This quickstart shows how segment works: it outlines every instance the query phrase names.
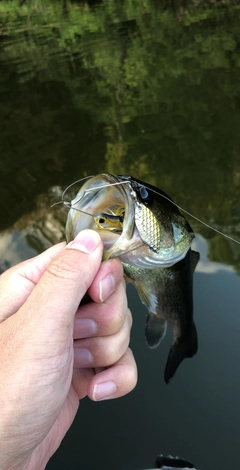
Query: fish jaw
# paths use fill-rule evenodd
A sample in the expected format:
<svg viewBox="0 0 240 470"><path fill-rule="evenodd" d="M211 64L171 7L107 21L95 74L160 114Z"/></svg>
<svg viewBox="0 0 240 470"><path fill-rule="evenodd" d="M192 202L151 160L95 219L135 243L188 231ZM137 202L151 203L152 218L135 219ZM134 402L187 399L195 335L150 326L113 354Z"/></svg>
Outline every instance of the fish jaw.
<svg viewBox="0 0 240 470"><path fill-rule="evenodd" d="M131 195L131 189L125 189L125 185L122 183L116 186L113 186L120 181L115 176L107 174L103 174L93 177L83 185L75 198L71 202L71 207L69 211L66 227L66 234L67 242L72 241L80 231L87 228L92 229L98 232L103 242L104 247L103 260L116 257L120 257L125 253L138 248L142 247L144 243L138 234L135 228L135 213L134 202ZM108 209L114 205L124 205L125 211L123 230L120 232L112 232L106 229L99 229L95 221L95 216L99 213L110 210Z"/></svg>
<svg viewBox="0 0 240 470"><path fill-rule="evenodd" d="M136 242L136 246L129 244L130 249L122 254L120 253L116 255L120 258L121 262L127 264L140 268L149 269L163 268L167 268L172 266L180 261L184 259L191 245L191 241L184 250L176 250L174 247L171 249L162 250L161 255L157 255L146 245L142 241L138 235L139 239L139 246ZM137 240L137 234L135 239Z"/></svg>
<svg viewBox="0 0 240 470"><path fill-rule="evenodd" d="M119 182L115 176L108 174L100 174L88 180L81 188L74 199L71 202L71 207L68 214L66 229L66 237L68 242L72 240L80 231L87 228L98 231L103 241L106 237L106 251L110 251L110 245L115 244L122 234L121 240L124 246L125 239L130 240L134 230L134 208L130 193L125 191L124 184L120 184L116 186ZM124 224L122 233L109 234L108 230L99 230L95 218L98 214L109 210L110 205L123 205L125 208L125 216L127 223ZM106 254L106 258L111 258L111 252ZM119 244L118 242L117 249Z"/></svg>

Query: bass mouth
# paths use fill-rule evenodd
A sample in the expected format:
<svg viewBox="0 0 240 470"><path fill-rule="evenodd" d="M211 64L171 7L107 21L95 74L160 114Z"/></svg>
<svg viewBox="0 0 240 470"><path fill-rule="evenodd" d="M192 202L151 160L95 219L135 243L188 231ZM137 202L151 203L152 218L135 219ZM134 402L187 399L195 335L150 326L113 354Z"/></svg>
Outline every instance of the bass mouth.
<svg viewBox="0 0 240 470"><path fill-rule="evenodd" d="M74 234L84 229L92 229L98 232L104 244L104 259L118 256L125 251L129 249L129 243L133 236L135 223L135 217L134 202L131 196L132 191L131 182L119 180L116 176L108 174L102 174L92 178L83 185L74 200L72 200L67 223L67 239L72 239ZM128 187L125 189L126 183Z"/></svg>

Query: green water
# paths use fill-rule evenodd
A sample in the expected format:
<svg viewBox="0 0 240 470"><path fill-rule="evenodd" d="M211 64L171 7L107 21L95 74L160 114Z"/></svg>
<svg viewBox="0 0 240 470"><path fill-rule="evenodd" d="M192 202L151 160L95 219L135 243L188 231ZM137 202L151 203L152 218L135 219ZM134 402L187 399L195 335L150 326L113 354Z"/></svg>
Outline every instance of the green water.
<svg viewBox="0 0 240 470"><path fill-rule="evenodd" d="M28 0L20 7L18 2L2 0L0 7L0 271L41 251L64 238L64 228L67 212L62 206L49 207L61 198L63 189L77 179L102 172L129 174L159 187L166 192L183 208L230 236L240 240L239 200L240 187L240 5L236 2L179 2L144 0L104 0L93 4L81 2ZM157 453L179 455L192 461L198 470L222 470L239 467L240 389L239 303L240 247L188 217L196 235L195 247L202 255L194 279L195 319L199 337L199 352L196 357L183 363L169 386L164 385L163 371L171 339L171 332L159 349L152 351L147 349L144 339L145 310L133 289L129 289L129 301L134 317L131 345L139 365L139 384L133 393L117 401L95 404L86 399L82 403L74 425L48 466L49 470L69 468L131 470L153 467Z"/></svg>

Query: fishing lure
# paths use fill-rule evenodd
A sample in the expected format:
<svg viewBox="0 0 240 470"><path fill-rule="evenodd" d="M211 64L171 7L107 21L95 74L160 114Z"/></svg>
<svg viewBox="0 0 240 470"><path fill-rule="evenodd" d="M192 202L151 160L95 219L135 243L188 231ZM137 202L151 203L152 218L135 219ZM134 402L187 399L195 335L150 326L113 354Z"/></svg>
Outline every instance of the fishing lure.
<svg viewBox="0 0 240 470"><path fill-rule="evenodd" d="M100 190L109 186L114 186L126 184L130 185L132 198L135 200L136 198L136 193L133 188L129 180L128 176L123 175L127 180L114 183L102 185L94 188L90 188L85 190L80 198L74 201L74 205L70 202L63 199L68 190L76 184L93 177L93 174L75 181L65 188L63 192L61 201L59 201L51 205L53 208L55 205L62 204L67 207L86 214L94 218L99 228L106 228L109 230L116 231L121 230L123 222L124 216L124 208L122 207L112 211L112 213L103 213L94 215L86 212L75 207L80 201L80 200L84 198L87 194L97 190ZM183 212L189 216L209 229L231 241L240 245L240 241L228 235L212 226L194 215L173 201L165 195L151 188L151 190L162 197L167 200L174 205ZM140 189L141 196L147 205L148 203L148 191L143 184Z"/></svg>

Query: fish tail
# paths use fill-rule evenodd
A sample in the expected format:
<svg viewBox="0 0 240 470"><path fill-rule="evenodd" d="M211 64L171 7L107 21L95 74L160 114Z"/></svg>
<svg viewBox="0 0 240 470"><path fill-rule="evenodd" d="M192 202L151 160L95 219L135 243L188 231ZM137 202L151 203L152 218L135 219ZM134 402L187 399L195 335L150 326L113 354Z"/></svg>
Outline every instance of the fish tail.
<svg viewBox="0 0 240 470"><path fill-rule="evenodd" d="M170 380L174 375L178 367L182 361L186 358L194 356L196 354L198 347L198 343L196 327L193 322L191 330L189 335L179 338L172 346L170 350L167 362L165 369L164 378L166 383L168 384Z"/></svg>
<svg viewBox="0 0 240 470"><path fill-rule="evenodd" d="M166 321L160 319L157 315L153 313L149 313L147 319L146 324L145 335L147 344L150 348L154 348L158 346L164 337L166 333L167 325Z"/></svg>

